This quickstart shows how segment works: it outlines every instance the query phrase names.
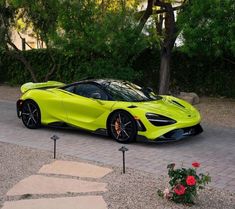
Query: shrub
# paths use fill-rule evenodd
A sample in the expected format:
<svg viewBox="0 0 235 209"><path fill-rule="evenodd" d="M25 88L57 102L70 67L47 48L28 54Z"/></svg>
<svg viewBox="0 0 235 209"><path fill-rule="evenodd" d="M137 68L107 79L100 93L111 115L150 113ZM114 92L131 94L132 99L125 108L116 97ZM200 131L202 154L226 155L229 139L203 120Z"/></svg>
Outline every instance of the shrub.
<svg viewBox="0 0 235 209"><path fill-rule="evenodd" d="M193 162L195 163L192 163L192 168L183 168L175 169L175 164L170 164L167 166L168 170L168 175L170 179L169 184L171 189L167 189L163 192L159 190L158 193L161 196L173 201L177 203L192 204L194 204L197 196L197 193L198 189L203 189L205 185L209 183L211 180L211 178L208 173L207 175L203 174L204 173L197 174L197 170L196 169L201 165L197 162Z"/></svg>
<svg viewBox="0 0 235 209"><path fill-rule="evenodd" d="M136 71L130 66L124 66L117 61L104 57L95 57L89 60L80 59L78 55L73 55L73 56L65 54L58 50L54 50L51 52L53 56L56 64L56 70L54 74L48 80L57 80L62 82L67 83L73 82L87 77L104 78L105 77L121 79L127 79L131 81L141 76L140 72ZM22 63L14 58L4 51L0 51L0 67L1 71L0 76L0 82L8 82L12 84L22 84L26 82L33 81L28 71L24 67ZM44 80L46 75L54 65L49 55L47 50L41 49L37 50L22 51L27 60L29 60L35 72L36 76L40 82Z"/></svg>
<svg viewBox="0 0 235 209"><path fill-rule="evenodd" d="M172 55L171 68L171 79L170 90L177 90L189 92L193 91L202 96L222 96L231 97L235 98L235 84L234 80L235 76L234 64L232 64L226 60L221 57L220 58L201 56L200 54L196 56L190 56L181 51L175 50ZM150 86L157 90L159 82L158 81L159 77L160 59L160 53L158 49L146 49L137 57L133 65L133 68L142 72L143 76L139 80L135 80L140 84ZM234 60L232 57L229 59Z"/></svg>

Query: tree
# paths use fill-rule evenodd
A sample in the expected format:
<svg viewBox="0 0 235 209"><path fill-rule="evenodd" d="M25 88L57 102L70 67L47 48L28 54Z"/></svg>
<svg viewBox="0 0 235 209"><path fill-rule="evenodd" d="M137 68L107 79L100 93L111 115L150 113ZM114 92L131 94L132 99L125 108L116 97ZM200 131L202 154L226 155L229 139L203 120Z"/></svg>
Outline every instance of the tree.
<svg viewBox="0 0 235 209"><path fill-rule="evenodd" d="M199 53L205 56L221 57L231 63L235 65L235 61L231 58L235 56L235 1L233 0L190 0L179 17L179 26L181 27L184 40L184 44L182 49L191 55Z"/></svg>
<svg viewBox="0 0 235 209"><path fill-rule="evenodd" d="M58 5L56 0L44 0L40 1L30 0L1 0L0 9L0 17L1 29L0 38L3 42L1 47L8 51L8 55L12 56L24 64L26 70L28 70L30 74L33 81L37 83L38 79L33 67L29 60L27 60L21 51L17 47L14 43L11 36L12 30L19 30L19 21L25 24L22 29L27 31L30 27L36 35L36 36L43 40L47 45L47 49L51 58L52 64L49 71L45 76L44 80L48 80L50 76L54 73L58 64L56 63L52 53L50 53L51 49L50 44L49 35L51 31L56 30L55 23L57 18L56 7ZM21 39L22 38L19 32L18 33Z"/></svg>
<svg viewBox="0 0 235 209"><path fill-rule="evenodd" d="M83 74L82 71L85 71L87 75L100 76L113 76L121 78L127 77L134 79L135 74L131 67L131 63L134 58L140 51L146 47L146 42L143 34L139 35L135 30L136 24L133 11L136 11L136 0L127 0L117 1L111 0L107 1L89 0L64 1L56 0L8 0L8 5L15 9L11 18L12 24L10 25L14 26L17 19L21 19L25 23L26 27L31 27L35 34L43 40L46 44L52 63L44 80L48 79L60 65L55 60L52 53L50 53L52 49L56 48L64 53L68 56L77 56L80 61L81 65L79 69L75 69L76 78ZM38 80L33 70L31 70L31 75L34 81ZM8 27L9 35L12 28ZM8 35L8 41L12 38ZM13 47L16 52L20 51Z"/></svg>
<svg viewBox="0 0 235 209"><path fill-rule="evenodd" d="M156 32L160 39L160 44L161 62L160 66L159 85L159 94L167 94L169 90L170 80L170 64L172 51L174 47L176 39L179 33L179 29L177 27L177 21L175 15L175 11L178 11L178 13L181 11L186 2L187 1L174 0L176 1L164 0L148 0L147 7L140 20L137 29L140 33L151 16L155 21Z"/></svg>
<svg viewBox="0 0 235 209"><path fill-rule="evenodd" d="M37 79L34 70L32 67L30 62L24 57L20 51L13 42L11 38L11 33L12 29L15 25L15 18L17 13L17 9L13 6L7 1L3 0L1 0L0 3L0 30L1 28L0 38L3 42L1 44L1 48L3 48L7 51L9 55L14 57L18 60L23 63L25 67L29 72L34 82L35 81L36 83ZM10 46L11 48L8 47ZM11 50L13 49L14 51Z"/></svg>
<svg viewBox="0 0 235 209"><path fill-rule="evenodd" d="M111 1L102 1L99 3L96 1L77 0L79 1L65 1L61 4L57 21L57 31L51 39L55 47L64 51L65 54L78 56L81 63L80 69L75 69L78 74L82 71L86 71L89 76L103 77L104 76L120 78L125 78L128 76L131 80L136 76L131 66L132 61L136 55L145 48L147 43L144 38L144 34L139 35L135 30L136 22L134 15L137 8L124 4L126 1L113 1L114 5Z"/></svg>
<svg viewBox="0 0 235 209"><path fill-rule="evenodd" d="M53 51L53 46L51 43L51 35L55 33L57 24L58 12L60 5L59 0L42 0L38 1L34 0L10 0L11 4L17 9L17 16L16 20L21 19L25 24L25 31L30 27L36 35L36 37L40 39L45 43L47 51L50 57L51 63L47 72L43 80L46 81L55 73L55 71L59 69L61 65L61 61L58 63L56 63Z"/></svg>

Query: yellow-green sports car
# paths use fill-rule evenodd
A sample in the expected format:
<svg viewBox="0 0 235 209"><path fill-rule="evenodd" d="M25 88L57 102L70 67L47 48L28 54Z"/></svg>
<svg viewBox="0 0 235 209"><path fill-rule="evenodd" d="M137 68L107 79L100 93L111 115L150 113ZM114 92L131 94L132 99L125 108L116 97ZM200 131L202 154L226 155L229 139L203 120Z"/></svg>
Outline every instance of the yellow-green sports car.
<svg viewBox="0 0 235 209"><path fill-rule="evenodd" d="M27 83L21 86L21 90L23 94L17 102L17 114L27 128L33 129L38 128L42 125L59 126L70 126L86 130L97 133L106 133L118 142L127 143L134 141L138 137L154 141L169 141L178 140L187 136L199 134L203 131L200 125L201 118L199 112L191 105L185 101L179 99L172 96L161 96L154 94L150 88L142 88L134 84L127 81L108 79L89 79L66 85L55 81L50 81L43 83Z"/></svg>

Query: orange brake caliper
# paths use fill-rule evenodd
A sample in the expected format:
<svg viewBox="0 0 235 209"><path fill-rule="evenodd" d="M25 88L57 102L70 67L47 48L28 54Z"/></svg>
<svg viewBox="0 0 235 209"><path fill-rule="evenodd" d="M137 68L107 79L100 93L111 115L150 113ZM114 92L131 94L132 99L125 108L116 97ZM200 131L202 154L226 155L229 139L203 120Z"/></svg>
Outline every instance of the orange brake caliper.
<svg viewBox="0 0 235 209"><path fill-rule="evenodd" d="M119 118L117 118L115 122L115 130L118 135L120 135L121 131L121 126Z"/></svg>

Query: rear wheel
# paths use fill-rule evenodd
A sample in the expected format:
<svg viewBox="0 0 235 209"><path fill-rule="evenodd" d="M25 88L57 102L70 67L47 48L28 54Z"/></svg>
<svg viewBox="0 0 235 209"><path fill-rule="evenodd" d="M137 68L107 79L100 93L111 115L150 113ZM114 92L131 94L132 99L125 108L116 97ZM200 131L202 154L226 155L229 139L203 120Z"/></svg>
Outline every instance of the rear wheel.
<svg viewBox="0 0 235 209"><path fill-rule="evenodd" d="M135 140L137 134L137 130L136 123L133 117L128 113L124 111L115 111L111 116L108 124L108 128L110 136L120 143L129 143Z"/></svg>
<svg viewBox="0 0 235 209"><path fill-rule="evenodd" d="M39 127L40 127L41 123L41 119L40 110L38 106L34 101L30 100L27 100L23 103L21 117L22 117L22 121L25 126L30 129L35 129Z"/></svg>

